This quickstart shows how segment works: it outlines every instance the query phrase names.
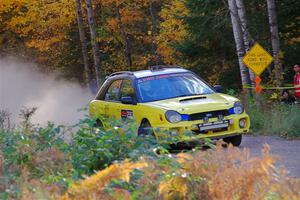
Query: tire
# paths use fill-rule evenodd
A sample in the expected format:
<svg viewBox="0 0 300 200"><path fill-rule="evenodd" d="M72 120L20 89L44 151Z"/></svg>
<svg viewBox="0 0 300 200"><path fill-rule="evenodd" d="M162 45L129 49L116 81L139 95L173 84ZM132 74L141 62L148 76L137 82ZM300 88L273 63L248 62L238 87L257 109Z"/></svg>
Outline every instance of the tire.
<svg viewBox="0 0 300 200"><path fill-rule="evenodd" d="M153 130L151 126L151 125L148 120L144 119L141 124L138 130L138 134L139 136L150 135L154 135Z"/></svg>
<svg viewBox="0 0 300 200"><path fill-rule="evenodd" d="M228 144L230 144L231 142L232 145L237 147L241 144L242 140L242 135L235 135L237 136L226 137L228 138L223 138L223 141Z"/></svg>
<svg viewBox="0 0 300 200"><path fill-rule="evenodd" d="M102 124L101 120L97 119L95 122L94 127L99 128L103 128L103 122Z"/></svg>

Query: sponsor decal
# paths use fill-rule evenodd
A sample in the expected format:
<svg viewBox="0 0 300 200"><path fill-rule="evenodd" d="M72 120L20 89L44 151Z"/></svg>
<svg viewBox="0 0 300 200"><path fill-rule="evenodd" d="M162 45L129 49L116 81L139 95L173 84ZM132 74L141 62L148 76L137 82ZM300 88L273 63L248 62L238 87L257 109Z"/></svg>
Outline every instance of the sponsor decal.
<svg viewBox="0 0 300 200"><path fill-rule="evenodd" d="M133 111L131 110L121 110L121 118L124 119L133 119Z"/></svg>

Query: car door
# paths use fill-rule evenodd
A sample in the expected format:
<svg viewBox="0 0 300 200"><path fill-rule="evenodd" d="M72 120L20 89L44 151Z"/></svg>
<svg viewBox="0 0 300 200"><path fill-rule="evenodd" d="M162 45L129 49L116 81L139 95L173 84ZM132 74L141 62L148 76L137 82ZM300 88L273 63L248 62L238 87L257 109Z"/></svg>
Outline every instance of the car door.
<svg viewBox="0 0 300 200"><path fill-rule="evenodd" d="M123 79L120 91L120 98L125 97L129 97L133 100L133 104L126 104L122 103L120 109L120 117L122 121L130 120L134 120L139 121L140 117L139 115L138 108L139 107L136 103L137 100L135 91L133 85L132 80L128 79Z"/></svg>
<svg viewBox="0 0 300 200"><path fill-rule="evenodd" d="M122 81L121 79L117 80L114 80L108 88L104 96L104 103L103 101L105 115L109 117L114 117L118 119L120 119L119 115L120 111L120 103L121 105L120 98L120 92Z"/></svg>

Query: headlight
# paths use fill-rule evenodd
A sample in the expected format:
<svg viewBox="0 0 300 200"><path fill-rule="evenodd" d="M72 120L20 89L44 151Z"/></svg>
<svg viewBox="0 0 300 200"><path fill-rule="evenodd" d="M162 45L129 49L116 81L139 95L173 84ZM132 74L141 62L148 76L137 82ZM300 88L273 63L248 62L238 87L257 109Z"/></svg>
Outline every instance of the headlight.
<svg viewBox="0 0 300 200"><path fill-rule="evenodd" d="M233 110L235 115L236 114L242 114L244 111L244 107L241 102L235 102L234 105Z"/></svg>
<svg viewBox="0 0 300 200"><path fill-rule="evenodd" d="M166 119L171 123L177 123L181 121L181 116L178 112L170 110L166 112L165 115Z"/></svg>

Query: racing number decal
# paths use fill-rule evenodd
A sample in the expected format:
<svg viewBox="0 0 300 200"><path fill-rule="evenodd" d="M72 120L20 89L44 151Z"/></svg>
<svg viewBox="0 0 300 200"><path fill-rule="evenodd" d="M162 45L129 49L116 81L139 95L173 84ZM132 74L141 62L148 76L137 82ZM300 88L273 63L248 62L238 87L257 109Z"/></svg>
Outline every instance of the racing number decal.
<svg viewBox="0 0 300 200"><path fill-rule="evenodd" d="M131 110L121 110L121 118L124 119L133 119L133 111Z"/></svg>

